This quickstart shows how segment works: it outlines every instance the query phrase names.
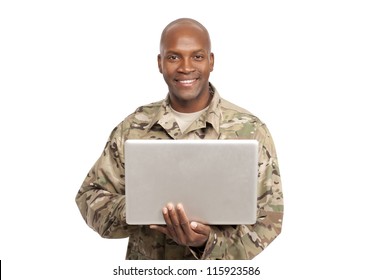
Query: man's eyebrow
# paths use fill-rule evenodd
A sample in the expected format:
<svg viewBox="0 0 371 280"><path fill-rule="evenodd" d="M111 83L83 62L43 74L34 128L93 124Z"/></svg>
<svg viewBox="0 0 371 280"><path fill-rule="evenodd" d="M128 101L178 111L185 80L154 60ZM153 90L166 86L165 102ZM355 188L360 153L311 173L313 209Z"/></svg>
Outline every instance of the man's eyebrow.
<svg viewBox="0 0 371 280"><path fill-rule="evenodd" d="M170 50L168 50L163 53L168 54L179 54L179 56L182 52L183 51L168 49ZM193 54L196 53L207 53L209 52L205 49L200 49L191 51L189 52Z"/></svg>
<svg viewBox="0 0 371 280"><path fill-rule="evenodd" d="M169 53L174 54L179 54L179 51L168 49L170 50L167 50L163 53L167 54L171 54Z"/></svg>
<svg viewBox="0 0 371 280"><path fill-rule="evenodd" d="M194 53L198 53L203 52L207 53L209 52L205 49L200 49L192 52Z"/></svg>

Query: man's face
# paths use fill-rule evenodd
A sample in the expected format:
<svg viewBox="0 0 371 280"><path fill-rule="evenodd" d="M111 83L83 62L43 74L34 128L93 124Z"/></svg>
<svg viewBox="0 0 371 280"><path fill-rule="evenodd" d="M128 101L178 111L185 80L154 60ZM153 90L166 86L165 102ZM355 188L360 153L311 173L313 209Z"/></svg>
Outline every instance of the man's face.
<svg viewBox="0 0 371 280"><path fill-rule="evenodd" d="M210 44L208 36L204 31L196 26L190 25L177 25L168 30L162 42L160 53L158 56L158 63L159 69L163 76L169 88L170 100L172 107L176 110L182 112L193 112L201 110L208 105L210 95L208 81L210 73L213 69L214 61L214 57L210 50Z"/></svg>

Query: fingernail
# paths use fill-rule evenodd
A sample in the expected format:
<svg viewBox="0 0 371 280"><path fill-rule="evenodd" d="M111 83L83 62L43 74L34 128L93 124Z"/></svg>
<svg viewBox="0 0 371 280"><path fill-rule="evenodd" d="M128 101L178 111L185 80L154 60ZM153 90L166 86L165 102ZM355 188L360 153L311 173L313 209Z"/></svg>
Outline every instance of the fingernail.
<svg viewBox="0 0 371 280"><path fill-rule="evenodd" d="M196 229L197 227L197 223L195 222L191 222L190 225L192 229Z"/></svg>
<svg viewBox="0 0 371 280"><path fill-rule="evenodd" d="M163 209L163 214L167 214L168 210L165 206Z"/></svg>
<svg viewBox="0 0 371 280"><path fill-rule="evenodd" d="M178 204L177 207L178 210L181 210L182 208L182 204Z"/></svg>

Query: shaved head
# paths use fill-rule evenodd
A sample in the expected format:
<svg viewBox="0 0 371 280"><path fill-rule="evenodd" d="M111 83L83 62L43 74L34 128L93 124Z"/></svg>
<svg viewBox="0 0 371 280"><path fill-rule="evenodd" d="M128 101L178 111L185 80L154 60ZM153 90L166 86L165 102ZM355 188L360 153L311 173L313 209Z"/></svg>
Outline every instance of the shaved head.
<svg viewBox="0 0 371 280"><path fill-rule="evenodd" d="M160 53L162 53L163 49L163 45L169 32L174 31L179 28L189 28L197 30L202 32L206 39L208 46L207 46L209 54L211 51L211 42L209 34L207 30L202 24L195 20L190 18L179 18L169 23L164 29L161 35L160 46Z"/></svg>
<svg viewBox="0 0 371 280"><path fill-rule="evenodd" d="M170 102L172 108L179 112L189 113L199 111L205 108L209 103L211 99L211 95L209 91L209 74L213 71L214 61L214 55L211 51L211 45L208 31L204 26L195 20L187 18L180 18L168 24L162 32L160 46L160 54L157 56L159 72L163 74L164 79L168 86Z"/></svg>

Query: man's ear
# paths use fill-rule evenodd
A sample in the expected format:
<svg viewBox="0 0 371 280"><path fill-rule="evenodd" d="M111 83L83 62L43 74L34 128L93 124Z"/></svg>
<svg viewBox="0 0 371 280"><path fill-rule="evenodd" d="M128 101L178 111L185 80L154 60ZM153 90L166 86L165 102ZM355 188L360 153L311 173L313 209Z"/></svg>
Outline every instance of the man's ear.
<svg viewBox="0 0 371 280"><path fill-rule="evenodd" d="M161 60L161 56L162 55L158 54L157 59L159 72L162 74L163 73L162 70Z"/></svg>
<svg viewBox="0 0 371 280"><path fill-rule="evenodd" d="M209 64L210 72L212 72L214 67L214 55L212 52L210 53Z"/></svg>

